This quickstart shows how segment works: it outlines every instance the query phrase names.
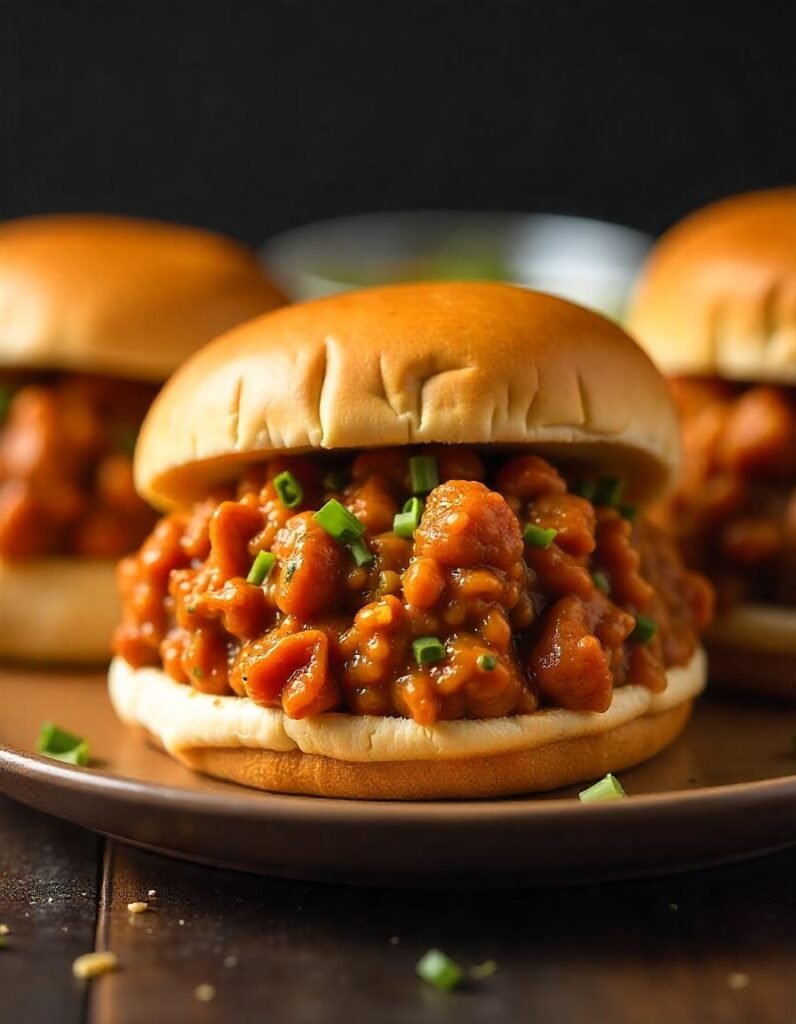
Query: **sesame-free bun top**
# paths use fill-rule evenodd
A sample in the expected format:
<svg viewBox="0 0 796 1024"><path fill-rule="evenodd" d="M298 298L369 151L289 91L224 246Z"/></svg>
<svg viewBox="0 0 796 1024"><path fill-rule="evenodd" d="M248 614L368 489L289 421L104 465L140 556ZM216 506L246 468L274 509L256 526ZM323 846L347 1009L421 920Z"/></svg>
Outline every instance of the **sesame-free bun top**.
<svg viewBox="0 0 796 1024"><path fill-rule="evenodd" d="M339 295L281 309L232 330L191 357L166 384L144 422L136 454L136 482L141 494L160 508L183 504L203 496L214 484L236 477L244 465L278 453L431 443L525 446L587 462L590 467L626 475L632 493L645 496L668 483L678 461L677 417L665 382L649 359L620 328L597 315L562 300L516 287L492 284L436 283L393 286Z"/></svg>
<svg viewBox="0 0 796 1024"><path fill-rule="evenodd" d="M666 373L713 375L734 379L796 382L796 187L733 196L691 214L666 233L654 249L635 292L628 320L629 328Z"/></svg>
<svg viewBox="0 0 796 1024"><path fill-rule="evenodd" d="M226 329L278 306L284 301L261 271L252 251L230 240L203 230L158 222L103 215L58 215L27 218L0 224L0 366L70 370L157 381L163 380L187 355Z"/></svg>

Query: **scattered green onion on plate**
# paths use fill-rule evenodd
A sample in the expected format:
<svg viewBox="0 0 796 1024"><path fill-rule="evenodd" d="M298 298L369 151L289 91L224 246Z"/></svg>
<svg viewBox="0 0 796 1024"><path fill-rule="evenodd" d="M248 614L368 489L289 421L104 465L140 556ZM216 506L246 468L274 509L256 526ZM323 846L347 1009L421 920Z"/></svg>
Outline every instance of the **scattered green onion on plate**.
<svg viewBox="0 0 796 1024"><path fill-rule="evenodd" d="M604 778L585 790L579 793L579 798L581 802L601 802L622 799L627 795L620 783L613 774L608 773Z"/></svg>
<svg viewBox="0 0 796 1024"><path fill-rule="evenodd" d="M86 740L60 728L53 721L46 721L42 726L37 740L36 747L37 752L51 758L75 765L84 766L88 764L89 758L89 746Z"/></svg>
<svg viewBox="0 0 796 1024"><path fill-rule="evenodd" d="M443 952L435 948L431 948L423 955L416 965L417 974L430 985L440 991L448 992L458 987L464 979L465 973L461 967Z"/></svg>

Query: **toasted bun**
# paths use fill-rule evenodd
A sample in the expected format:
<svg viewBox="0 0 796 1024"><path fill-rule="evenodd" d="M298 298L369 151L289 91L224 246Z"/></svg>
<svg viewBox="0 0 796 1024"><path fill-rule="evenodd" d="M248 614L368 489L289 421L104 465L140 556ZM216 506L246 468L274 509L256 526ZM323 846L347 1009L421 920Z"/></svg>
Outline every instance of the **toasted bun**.
<svg viewBox="0 0 796 1024"><path fill-rule="evenodd" d="M784 700L796 704L796 608L756 605L747 605L738 607L718 618L709 631L707 643L710 656L711 684L741 692Z"/></svg>
<svg viewBox="0 0 796 1024"><path fill-rule="evenodd" d="M796 382L796 187L735 196L701 209L672 228L656 246L640 279L628 318L629 328L666 373L712 375L739 379Z"/></svg>
<svg viewBox="0 0 796 1024"><path fill-rule="evenodd" d="M110 658L110 636L120 617L120 604L115 583L115 564L111 561L63 557L11 562L0 560L0 658L61 663L94 663L106 661Z"/></svg>
<svg viewBox="0 0 796 1024"><path fill-rule="evenodd" d="M165 508L199 498L209 487L240 472L241 465L278 452L404 445L414 442L529 445L625 474L638 498L667 484L678 460L677 418L666 385L646 356L618 327L590 312L556 298L504 285L448 283L398 286L345 294L285 308L231 331L192 357L167 384L145 422L135 460L138 489L153 503Z"/></svg>
<svg viewBox="0 0 796 1024"><path fill-rule="evenodd" d="M222 331L282 304L282 297L264 277L252 252L242 246L206 231L168 224L110 216L66 215L24 219L0 224L0 365L85 371L155 381L164 380L187 355Z"/></svg>
<svg viewBox="0 0 796 1024"><path fill-rule="evenodd" d="M110 667L110 695L117 713L128 724L141 726L168 753L195 770L260 789L323 796L375 799L477 798L547 790L626 768L651 757L675 739L687 721L693 699L704 688L706 668L705 654L699 650L687 667L669 670L667 690L657 696L637 686L617 689L610 709L602 714L553 710L495 719L448 721L426 728L404 718L327 714L296 721L277 710L260 707L247 698L209 696L177 683L158 669L136 670L117 657Z"/></svg>

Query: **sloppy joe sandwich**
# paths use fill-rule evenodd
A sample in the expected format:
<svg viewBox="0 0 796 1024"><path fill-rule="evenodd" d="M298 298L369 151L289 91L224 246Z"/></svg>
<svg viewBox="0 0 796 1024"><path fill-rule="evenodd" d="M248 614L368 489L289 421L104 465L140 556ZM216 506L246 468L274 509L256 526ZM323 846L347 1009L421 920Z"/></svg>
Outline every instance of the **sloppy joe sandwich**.
<svg viewBox="0 0 796 1024"><path fill-rule="evenodd" d="M669 484L678 460L677 416L665 382L644 353L618 327L568 302L504 285L427 283L351 293L279 310L233 330L192 357L170 380L146 417L135 457L139 493L167 512L139 550L119 565L124 618L116 633L109 692L121 718L144 729L173 756L198 771L269 790L344 797L405 799L491 796L552 788L630 766L655 754L679 735L706 675L698 634L710 616L711 591L702 578L684 569L672 542L639 514L639 506Z"/></svg>
<svg viewBox="0 0 796 1024"><path fill-rule="evenodd" d="M113 570L118 557L137 548L154 523L153 513L135 493L132 478L132 453L141 420L160 383L191 352L227 328L281 304L279 295L263 276L252 253L229 240L195 229L118 217L74 215L25 219L0 225L0 657L65 661L90 661L108 658L110 635L119 613Z"/></svg>
<svg viewBox="0 0 796 1024"><path fill-rule="evenodd" d="M663 511L666 525L679 542L687 562L709 575L717 590L717 619L709 635L712 680L753 692L796 699L796 188L739 195L702 209L675 226L658 244L640 281L630 313L630 328L664 371L670 374L683 421L684 465L679 487Z"/></svg>

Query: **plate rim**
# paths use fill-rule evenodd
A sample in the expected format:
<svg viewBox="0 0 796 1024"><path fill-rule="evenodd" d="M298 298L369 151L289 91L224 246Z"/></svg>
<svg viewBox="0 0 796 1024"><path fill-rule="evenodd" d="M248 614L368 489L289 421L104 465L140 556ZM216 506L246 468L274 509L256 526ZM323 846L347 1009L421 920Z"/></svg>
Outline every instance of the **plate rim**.
<svg viewBox="0 0 796 1024"><path fill-rule="evenodd" d="M7 789L3 779L9 776L59 788L115 796L125 802L162 807L177 802L190 811L211 809L216 816L292 817L298 810L306 820L339 820L354 812L358 824L399 821L403 824L462 824L515 819L565 819L577 812L620 819L652 812L699 808L704 811L722 809L726 803L757 807L791 798L796 809L796 772L774 778L650 794L629 795L628 799L584 805L572 797L540 799L534 796L477 800L404 801L347 799L249 790L245 796L232 792L197 791L165 783L143 780L102 770L66 764L39 754L0 742L0 792ZM262 803L251 797L256 794L265 799ZM796 817L794 813L794 842L796 838Z"/></svg>

